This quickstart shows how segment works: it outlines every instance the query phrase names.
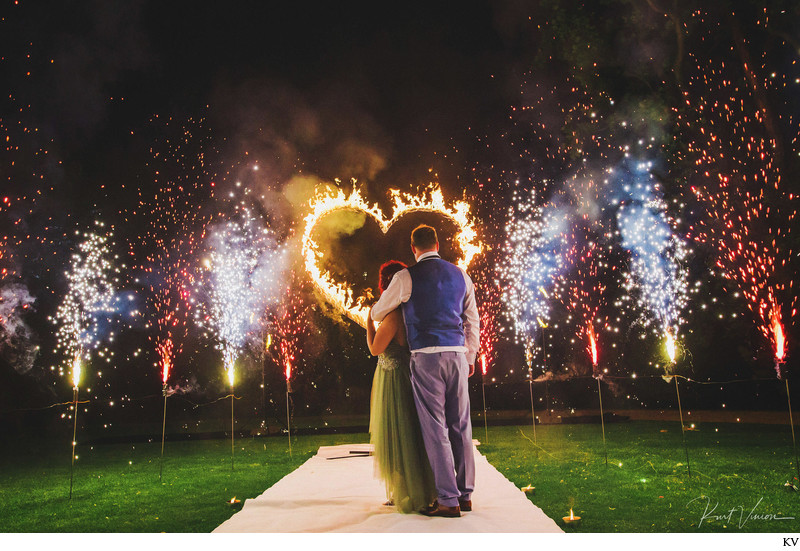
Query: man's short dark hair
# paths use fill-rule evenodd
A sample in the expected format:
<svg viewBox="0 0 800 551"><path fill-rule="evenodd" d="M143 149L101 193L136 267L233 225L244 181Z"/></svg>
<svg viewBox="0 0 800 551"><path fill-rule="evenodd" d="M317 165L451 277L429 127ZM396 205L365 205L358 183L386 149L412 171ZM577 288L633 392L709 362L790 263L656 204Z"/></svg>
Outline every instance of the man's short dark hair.
<svg viewBox="0 0 800 551"><path fill-rule="evenodd" d="M436 231L433 227L423 224L414 229L411 235L411 244L417 249L421 250L432 249L438 243L438 239Z"/></svg>

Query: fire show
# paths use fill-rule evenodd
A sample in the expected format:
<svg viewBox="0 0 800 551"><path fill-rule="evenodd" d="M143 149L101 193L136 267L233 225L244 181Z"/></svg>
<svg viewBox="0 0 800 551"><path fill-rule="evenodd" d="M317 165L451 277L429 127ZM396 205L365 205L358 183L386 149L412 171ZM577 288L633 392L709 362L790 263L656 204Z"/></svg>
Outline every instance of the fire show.
<svg viewBox="0 0 800 551"><path fill-rule="evenodd" d="M638 549L658 533L680 533L680 545L701 546L696 534L712 532L733 549L741 532L795 533L800 515L800 456L796 434L797 368L798 183L800 179L800 10L794 2L475 1L459 6L413 2L396 13L366 3L152 2L67 3L14 0L2 6L0 153L0 420L4 428L2 533L175 533L421 532L535 534L559 546L562 533L628 533Z"/></svg>

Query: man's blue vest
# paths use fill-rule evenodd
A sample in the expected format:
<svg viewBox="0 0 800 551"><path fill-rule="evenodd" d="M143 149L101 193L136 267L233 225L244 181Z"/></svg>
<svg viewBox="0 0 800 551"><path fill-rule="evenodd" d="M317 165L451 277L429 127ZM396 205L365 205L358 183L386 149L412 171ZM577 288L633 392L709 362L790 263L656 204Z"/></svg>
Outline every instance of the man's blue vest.
<svg viewBox="0 0 800 551"><path fill-rule="evenodd" d="M456 266L438 257L429 257L408 268L412 283L412 289L410 299L401 305L410 349L414 350L437 346L465 346L465 337L462 317L466 292L466 283L462 271Z"/></svg>

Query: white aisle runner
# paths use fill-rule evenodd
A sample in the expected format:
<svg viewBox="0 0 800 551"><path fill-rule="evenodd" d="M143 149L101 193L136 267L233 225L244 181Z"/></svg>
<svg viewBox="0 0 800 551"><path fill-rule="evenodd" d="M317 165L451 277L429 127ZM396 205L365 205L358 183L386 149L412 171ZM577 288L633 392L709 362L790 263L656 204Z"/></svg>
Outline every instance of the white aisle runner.
<svg viewBox="0 0 800 551"><path fill-rule="evenodd" d="M256 498L246 500L242 509L214 530L214 533L293 533L306 532L423 533L430 532L453 533L485 532L498 533L545 533L562 532L559 526L498 471L475 448L476 470L476 484L472 498L474 511L462 513L461 518L431 518L416 514L399 514L391 507L382 505L386 500L384 485L374 477L373 456L349 453L370 450L368 443L320 447L317 454Z"/></svg>

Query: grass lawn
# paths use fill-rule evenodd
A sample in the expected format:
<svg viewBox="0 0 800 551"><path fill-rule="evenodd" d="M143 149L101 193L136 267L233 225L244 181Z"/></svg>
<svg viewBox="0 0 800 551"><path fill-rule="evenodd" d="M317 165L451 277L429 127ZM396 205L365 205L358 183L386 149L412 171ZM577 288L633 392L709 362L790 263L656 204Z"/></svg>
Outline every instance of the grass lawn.
<svg viewBox="0 0 800 551"><path fill-rule="evenodd" d="M605 465L600 425L537 425L535 446L532 426L489 427L488 442L478 448L495 467L517 486L533 485L536 493L529 498L562 527L561 517L568 515L570 507L582 518L580 528L564 527L566 532L797 532L800 527L800 493L789 491L783 485L793 478L793 452L789 426L701 423L697 430L686 432L691 474L687 474L686 455L682 444L679 422L637 421L605 425L609 466ZM474 437L485 440L483 427L475 428ZM796 518L792 520L777 520L769 515Z"/></svg>
<svg viewBox="0 0 800 551"><path fill-rule="evenodd" d="M677 422L639 421L606 425L609 465L605 466L600 425L537 425L535 445L531 426L489 427L488 441L479 448L492 464L517 486L534 485L537 493L528 497L559 523L571 506L583 520L579 528L568 527L565 531L596 532L797 532L799 520L776 520L768 515L800 517L800 493L787 491L782 485L792 476L792 446L788 427L778 425L700 424L697 431L687 433L692 475L687 474L685 455ZM236 441L235 469L231 471L230 440L167 442L162 481L158 481L160 443L79 446L75 469L73 499L69 500L69 449L60 444L24 444L4 450L0 465L0 531L14 532L210 532L235 512L224 503L234 496L242 500L256 496L311 457L320 446L368 441L366 433L293 437L293 456L289 456L286 437L249 438ZM475 437L485 441L483 426L476 424Z"/></svg>
<svg viewBox="0 0 800 551"><path fill-rule="evenodd" d="M0 532L210 532L235 512L225 502L234 497L242 501L260 494L315 454L319 446L365 441L366 434L343 434L293 437L291 458L286 437L248 438L235 441L234 470L231 469L231 443L228 439L167 442L162 478L159 482L160 441L151 443L78 446L74 475L73 497L69 499L70 470L68 441L56 449L32 449L29 455L19 455L3 460L1 473Z"/></svg>

